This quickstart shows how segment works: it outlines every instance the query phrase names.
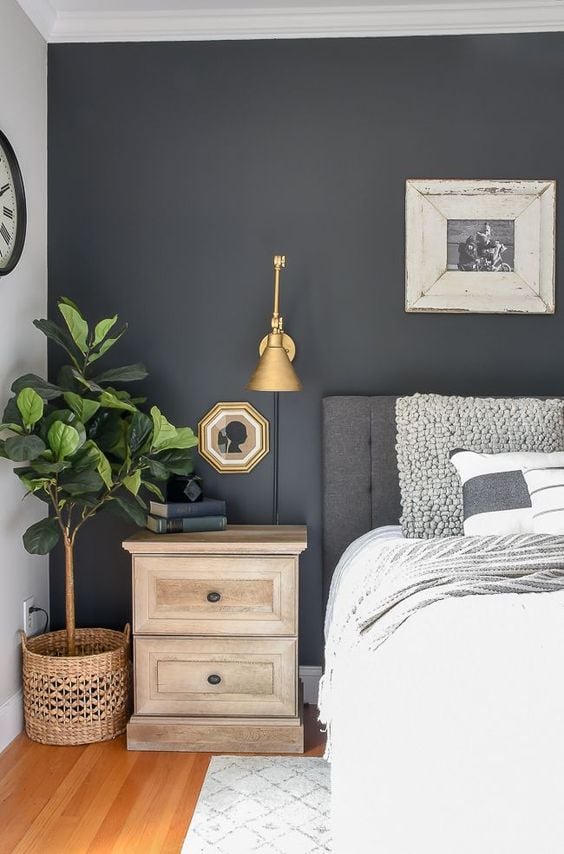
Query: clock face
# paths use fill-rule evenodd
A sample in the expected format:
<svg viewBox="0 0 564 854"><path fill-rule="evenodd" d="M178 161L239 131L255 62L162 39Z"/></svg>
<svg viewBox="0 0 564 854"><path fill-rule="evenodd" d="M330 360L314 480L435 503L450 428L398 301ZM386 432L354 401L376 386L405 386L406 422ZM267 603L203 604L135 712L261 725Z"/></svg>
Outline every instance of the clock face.
<svg viewBox="0 0 564 854"><path fill-rule="evenodd" d="M0 131L0 275L5 275L13 270L22 253L26 226L26 209L24 189L18 163L14 152L6 137Z"/></svg>

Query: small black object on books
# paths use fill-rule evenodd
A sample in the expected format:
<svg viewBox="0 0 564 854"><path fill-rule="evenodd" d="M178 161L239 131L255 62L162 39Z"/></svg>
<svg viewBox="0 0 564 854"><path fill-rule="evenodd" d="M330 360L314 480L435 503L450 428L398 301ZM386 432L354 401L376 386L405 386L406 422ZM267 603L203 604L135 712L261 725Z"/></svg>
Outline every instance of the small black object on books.
<svg viewBox="0 0 564 854"><path fill-rule="evenodd" d="M203 496L203 489L201 479L198 475L193 474L188 476L174 475L168 480L166 491L166 497L168 502L198 502L202 500Z"/></svg>

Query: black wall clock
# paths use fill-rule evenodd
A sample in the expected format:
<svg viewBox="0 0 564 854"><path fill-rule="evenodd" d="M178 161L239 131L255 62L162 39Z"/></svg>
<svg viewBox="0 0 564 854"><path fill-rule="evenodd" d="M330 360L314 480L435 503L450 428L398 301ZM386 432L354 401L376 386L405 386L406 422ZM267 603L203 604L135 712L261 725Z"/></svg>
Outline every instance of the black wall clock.
<svg viewBox="0 0 564 854"><path fill-rule="evenodd" d="M26 206L24 186L18 162L14 150L5 135L0 130L0 276L10 273L19 261L24 245L26 229Z"/></svg>

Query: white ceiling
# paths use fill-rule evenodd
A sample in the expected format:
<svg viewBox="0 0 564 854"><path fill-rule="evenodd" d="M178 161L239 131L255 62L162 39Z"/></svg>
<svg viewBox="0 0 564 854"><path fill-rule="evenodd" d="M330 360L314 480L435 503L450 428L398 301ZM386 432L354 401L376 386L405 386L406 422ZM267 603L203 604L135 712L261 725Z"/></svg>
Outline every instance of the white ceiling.
<svg viewBox="0 0 564 854"><path fill-rule="evenodd" d="M430 0L361 0L351 3L346 0L17 0L47 40L53 42L157 41L271 38L342 37L420 35L470 33L564 31L564 0Z"/></svg>

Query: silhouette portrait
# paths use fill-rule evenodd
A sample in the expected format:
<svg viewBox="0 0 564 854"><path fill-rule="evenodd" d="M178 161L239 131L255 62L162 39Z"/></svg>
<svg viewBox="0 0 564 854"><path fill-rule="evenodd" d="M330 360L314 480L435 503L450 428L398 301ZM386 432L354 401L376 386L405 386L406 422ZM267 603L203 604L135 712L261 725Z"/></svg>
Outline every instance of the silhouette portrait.
<svg viewBox="0 0 564 854"><path fill-rule="evenodd" d="M240 421L235 420L228 423L225 428L225 433L228 444L225 452L229 454L241 453L241 446L247 439L247 427Z"/></svg>

